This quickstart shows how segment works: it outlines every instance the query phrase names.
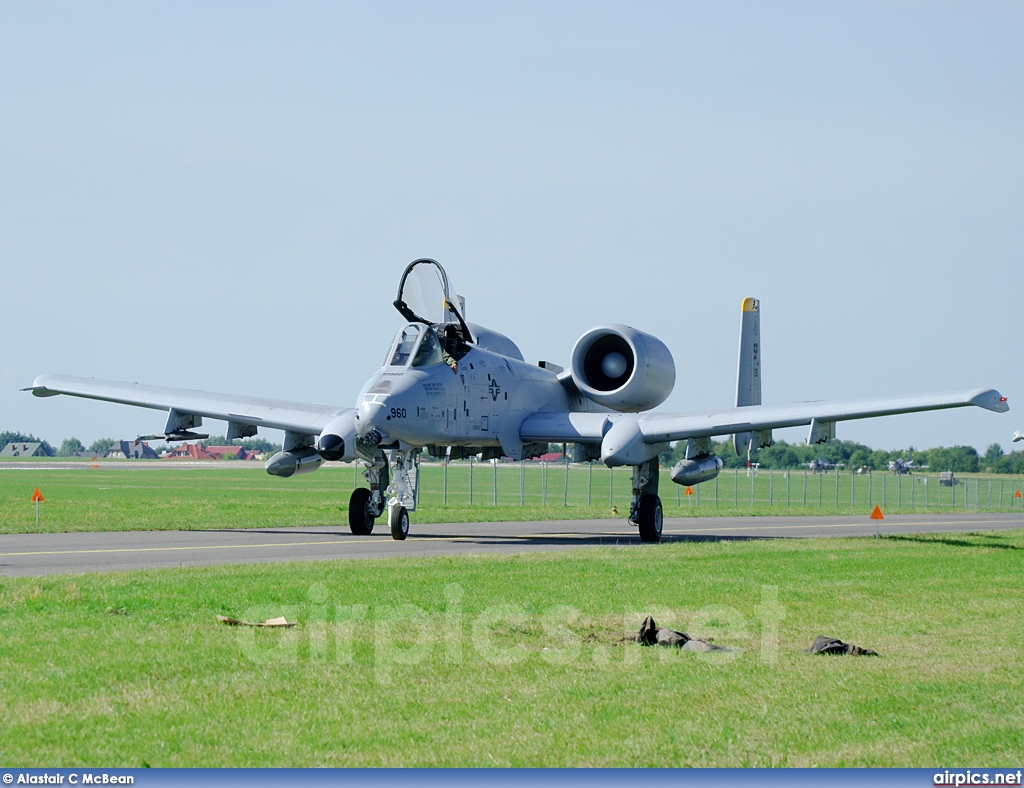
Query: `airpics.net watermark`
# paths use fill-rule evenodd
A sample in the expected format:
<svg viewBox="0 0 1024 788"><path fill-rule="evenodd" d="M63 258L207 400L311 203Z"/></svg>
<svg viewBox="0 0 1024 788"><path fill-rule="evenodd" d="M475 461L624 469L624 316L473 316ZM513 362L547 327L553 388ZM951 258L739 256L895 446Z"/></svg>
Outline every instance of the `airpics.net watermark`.
<svg viewBox="0 0 1024 788"><path fill-rule="evenodd" d="M1022 771L989 771L967 770L944 770L933 775L933 785L957 788L961 786L997 786L1001 785L1012 786L1022 786Z"/></svg>
<svg viewBox="0 0 1024 788"><path fill-rule="evenodd" d="M746 613L732 606L712 604L687 612L662 608L624 611L617 619L622 626L615 637L597 637L594 629L609 633L608 617L594 618L572 605L552 605L533 613L520 603L495 604L472 614L465 612L466 591L458 584L448 585L433 612L415 604L331 604L329 590L316 583L307 590L308 604L279 607L259 606L243 612L243 619L256 620L282 615L297 627L270 631L244 627L236 629L238 646L247 658L259 664L353 664L357 650L371 649L376 680L387 685L394 667L419 664L431 658L454 666L470 661L492 665L515 665L536 658L553 665L637 665L641 657L639 648L618 648L620 640L636 633L645 616L651 614L658 623L703 639L711 634L720 645L749 644L751 635L757 638L757 646L747 651L736 649L693 653L694 658L712 664L724 664L753 655L761 664L774 665L778 661L779 625L785 618L785 610L778 602L778 586L761 586L759 603ZM673 649L661 648L662 659L670 659Z"/></svg>

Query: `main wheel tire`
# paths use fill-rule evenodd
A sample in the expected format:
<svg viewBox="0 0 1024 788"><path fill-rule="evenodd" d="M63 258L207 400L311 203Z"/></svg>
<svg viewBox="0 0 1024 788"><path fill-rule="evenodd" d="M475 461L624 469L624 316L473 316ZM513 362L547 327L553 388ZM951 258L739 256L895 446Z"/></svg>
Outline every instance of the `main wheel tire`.
<svg viewBox="0 0 1024 788"><path fill-rule="evenodd" d="M400 506L389 513L390 527L392 536L394 540L405 540L409 531L409 517L407 508Z"/></svg>
<svg viewBox="0 0 1024 788"><path fill-rule="evenodd" d="M640 537L643 542L655 543L660 541L663 524L663 513L662 504L659 497L653 494L648 494L641 497L638 508L637 518Z"/></svg>
<svg viewBox="0 0 1024 788"><path fill-rule="evenodd" d="M351 495L349 505L349 523L351 532L356 535L369 535L373 530L375 518L370 507L371 491L366 488L356 488Z"/></svg>

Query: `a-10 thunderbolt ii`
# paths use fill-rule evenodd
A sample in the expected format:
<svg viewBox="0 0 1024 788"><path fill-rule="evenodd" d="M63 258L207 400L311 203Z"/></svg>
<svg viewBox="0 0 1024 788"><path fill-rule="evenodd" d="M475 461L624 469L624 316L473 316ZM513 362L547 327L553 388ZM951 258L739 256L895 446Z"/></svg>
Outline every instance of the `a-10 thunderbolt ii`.
<svg viewBox="0 0 1024 788"><path fill-rule="evenodd" d="M404 270L394 305L406 321L391 344L384 365L366 381L353 407L308 404L58 375L40 375L29 390L41 398L61 394L169 411L163 433L149 437L174 441L206 437L193 432L207 418L226 420L228 440L254 436L260 427L284 430L284 448L266 463L267 473L283 477L314 471L326 461L362 461L367 486L354 490L348 509L351 532L365 536L386 509L393 538L406 539L410 512L415 511L420 453L455 459L481 454L485 460L505 456L517 460L541 455L550 443L575 443L575 460L632 467L632 500L628 517L645 543L661 538L663 514L659 494L659 455L674 441L686 441L685 458L670 471L671 481L687 486L715 479L724 463L712 453L712 437L731 435L738 455L772 444L772 429L809 425L808 444L821 443L835 436L836 421L973 405L997 412L1008 411L1006 399L993 389L875 399L822 401L774 406L761 404L759 303L752 297L743 300L736 408L684 413L649 412L669 396L677 376L672 355L662 340L621 323L600 325L585 332L573 345L567 370L547 363L529 364L509 337L465 320L465 302L451 290L445 270L435 260L417 259Z"/></svg>

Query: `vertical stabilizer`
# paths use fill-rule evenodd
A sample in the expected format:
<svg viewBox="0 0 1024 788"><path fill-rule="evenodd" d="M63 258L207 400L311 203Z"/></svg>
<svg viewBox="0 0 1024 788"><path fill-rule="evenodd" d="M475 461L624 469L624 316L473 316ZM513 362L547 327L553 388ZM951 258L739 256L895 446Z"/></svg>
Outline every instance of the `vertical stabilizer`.
<svg viewBox="0 0 1024 788"><path fill-rule="evenodd" d="M742 301L737 382L736 407L761 405L761 368L759 310L759 303L757 299L748 297ZM751 448L760 448L771 444L772 440L770 430L762 433L749 432L734 434L733 439L734 447L738 455L748 454Z"/></svg>
<svg viewBox="0 0 1024 788"><path fill-rule="evenodd" d="M741 407L761 404L760 347L759 300L747 297L743 300L742 304L738 367L736 407Z"/></svg>

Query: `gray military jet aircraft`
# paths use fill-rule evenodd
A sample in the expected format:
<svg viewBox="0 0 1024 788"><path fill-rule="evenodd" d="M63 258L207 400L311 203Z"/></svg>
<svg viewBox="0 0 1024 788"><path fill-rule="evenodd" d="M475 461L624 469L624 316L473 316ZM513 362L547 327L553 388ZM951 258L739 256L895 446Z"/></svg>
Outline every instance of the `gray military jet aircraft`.
<svg viewBox="0 0 1024 788"><path fill-rule="evenodd" d="M807 463L802 463L802 465L806 465L812 473L825 473L830 470L842 467L846 464L844 463L834 463L825 458L816 458Z"/></svg>
<svg viewBox="0 0 1024 788"><path fill-rule="evenodd" d="M402 275L394 306L407 322L394 339L383 366L366 381L354 407L309 404L59 375L41 375L28 390L40 398L62 394L169 411L161 438L172 441L206 437L194 432L205 418L226 420L228 440L253 436L261 426L285 431L283 450L265 463L268 474L285 477L316 470L325 461L362 461L368 488L356 488L349 501L349 526L354 534L369 534L386 508L393 539L407 538L410 512L415 511L420 451L455 459L480 454L486 459L507 456L516 460L542 455L549 443L576 443L576 461L599 460L609 466L633 467L633 497L628 517L645 543L659 541L662 530L658 456L673 441L687 440L686 457L671 470L671 481L688 486L716 478L724 463L712 453L711 437L731 434L738 455L772 444L772 429L809 424L808 444L821 443L835 436L836 421L973 405L997 412L1008 411L1006 399L993 389L876 399L824 401L774 406L761 405L759 303L751 297L743 300L736 407L704 412L650 413L669 396L675 381L675 365L668 346L653 336L623 324L602 324L584 333L573 346L567 371L550 363L528 364L515 344L504 335L464 320L465 302L451 290L446 272L435 260L413 260Z"/></svg>
<svg viewBox="0 0 1024 788"><path fill-rule="evenodd" d="M924 465L918 465L913 458L907 459L898 458L889 462L888 467L890 471L899 475L910 474L917 470L925 470L930 466Z"/></svg>

